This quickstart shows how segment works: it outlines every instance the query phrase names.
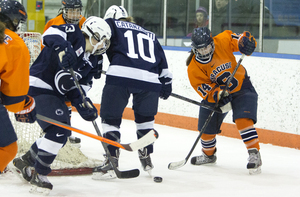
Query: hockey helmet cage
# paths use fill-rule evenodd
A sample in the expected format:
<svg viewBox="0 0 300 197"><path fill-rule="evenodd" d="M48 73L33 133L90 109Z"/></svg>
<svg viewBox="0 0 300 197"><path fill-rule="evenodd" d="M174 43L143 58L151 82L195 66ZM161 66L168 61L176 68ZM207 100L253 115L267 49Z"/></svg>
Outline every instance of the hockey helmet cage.
<svg viewBox="0 0 300 197"><path fill-rule="evenodd" d="M109 7L106 12L104 16L104 19L112 18L114 19L118 19L118 20L123 18L127 18L128 16L128 14L126 10L123 6L119 6L113 5Z"/></svg>
<svg viewBox="0 0 300 197"><path fill-rule="evenodd" d="M21 27L18 25L25 23L27 19L27 14L25 9L23 5L17 1L11 0L3 0L1 1L0 2L0 15L1 13L4 17L5 18L1 17L2 22L9 23L6 25L11 26L12 26L12 31L16 31Z"/></svg>
<svg viewBox="0 0 300 197"><path fill-rule="evenodd" d="M98 17L92 16L88 18L87 18L85 22L83 23L81 31L85 33L85 34L89 36L89 40L92 46L93 46L93 50L91 53L95 55L99 55L105 53L105 51L109 48L110 44L111 32L110 26L108 25L104 19ZM97 41L97 44L94 45L92 41L92 37L93 38ZM101 46L102 47L98 49L99 46Z"/></svg>
<svg viewBox="0 0 300 197"><path fill-rule="evenodd" d="M62 8L59 10L62 10L64 20L69 24L78 24L81 18L82 4L81 0L62 0Z"/></svg>
<svg viewBox="0 0 300 197"><path fill-rule="evenodd" d="M197 58L201 60L208 59L210 59L212 55L214 52L214 43L212 35L210 30L206 27L198 27L200 28L195 28L192 34L191 41L192 39L192 44L191 44L193 52L195 53L196 57ZM209 48L208 51L203 49L208 48ZM200 51L203 50L203 52Z"/></svg>

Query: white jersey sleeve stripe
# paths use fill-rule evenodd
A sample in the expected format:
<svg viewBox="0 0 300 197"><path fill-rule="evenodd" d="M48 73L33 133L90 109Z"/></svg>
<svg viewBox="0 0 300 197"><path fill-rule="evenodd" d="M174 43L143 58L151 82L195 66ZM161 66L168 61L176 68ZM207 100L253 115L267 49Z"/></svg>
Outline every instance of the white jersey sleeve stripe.
<svg viewBox="0 0 300 197"><path fill-rule="evenodd" d="M65 39L63 40L67 40L67 36L66 32L61 31L57 28L49 27L44 33L42 36L42 40L44 46L44 39L43 39L45 36L52 35L58 35L62 37L63 38Z"/></svg>

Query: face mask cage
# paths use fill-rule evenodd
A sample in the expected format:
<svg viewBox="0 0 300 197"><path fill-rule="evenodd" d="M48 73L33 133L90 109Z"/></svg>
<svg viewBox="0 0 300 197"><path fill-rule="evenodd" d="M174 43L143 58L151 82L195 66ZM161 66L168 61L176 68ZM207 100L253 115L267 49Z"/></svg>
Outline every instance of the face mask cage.
<svg viewBox="0 0 300 197"><path fill-rule="evenodd" d="M100 41L102 42L98 42L95 46L94 44L94 53L91 54L98 55L104 54L109 47L110 45L110 40L109 40L105 38ZM97 50L98 46L101 46L102 44L102 47L98 49Z"/></svg>
<svg viewBox="0 0 300 197"><path fill-rule="evenodd" d="M100 37L99 33L94 33L87 25L87 28L91 35L89 38L89 40L91 44L93 47L93 49L92 54L96 55L100 55L106 52L107 48L108 49L110 45L110 40L108 39L104 36L100 39ZM97 41L97 44L94 45L92 41L92 37L93 38Z"/></svg>
<svg viewBox="0 0 300 197"><path fill-rule="evenodd" d="M64 8L63 11L63 18L65 19L66 23L71 24L78 24L81 18L82 8L80 7L78 8Z"/></svg>
<svg viewBox="0 0 300 197"><path fill-rule="evenodd" d="M214 47L214 43L213 41L205 47L199 48L198 49L194 47L192 48L194 53L198 59L202 60L206 60L211 58L211 57L214 52L215 46Z"/></svg>
<svg viewBox="0 0 300 197"><path fill-rule="evenodd" d="M16 18L13 22L13 24L15 28L16 32L23 31L26 27L27 23L26 25L26 21L22 20L18 21Z"/></svg>

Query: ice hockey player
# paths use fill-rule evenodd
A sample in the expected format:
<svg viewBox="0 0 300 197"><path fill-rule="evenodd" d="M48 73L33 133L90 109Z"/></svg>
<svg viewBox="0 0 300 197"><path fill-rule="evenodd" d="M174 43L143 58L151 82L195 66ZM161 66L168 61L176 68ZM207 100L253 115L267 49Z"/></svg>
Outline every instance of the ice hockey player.
<svg viewBox="0 0 300 197"><path fill-rule="evenodd" d="M166 99L170 96L172 89L172 75L168 69L168 66L164 52L155 35L155 34L131 22L133 18L128 16L127 11L121 6L112 5L106 12L104 18L111 28L112 32L111 45L106 53L110 62L109 68L106 73L106 83L103 89L100 113L102 120L103 136L114 141L120 141L121 134L120 129L123 111L128 103L131 94L133 97L133 107L135 118L137 138L140 138L154 128L154 117L157 113L159 97ZM116 176L110 163L107 159L101 166L95 168L93 172L93 179L100 179L115 178ZM153 167L150 156L153 151L153 144L152 144L138 151L143 170L150 172ZM118 167L119 149L113 146L107 146L114 162Z"/></svg>
<svg viewBox="0 0 300 197"><path fill-rule="evenodd" d="M68 24L57 26L51 26L43 35L43 43L45 47L40 54L37 59L30 68L30 85L29 94L35 98L37 113L64 123L70 125L70 120L67 107L64 101L65 96L69 99L83 119L87 121L94 121L97 117L97 110L90 99L86 96L87 105L83 104L82 96L76 87L68 69L72 68L82 88L85 92L92 87L90 83L95 73L97 73L97 55L103 54L109 46L109 40L111 36L111 31L109 25L102 19L98 17L89 17L83 25L81 31L78 25ZM34 142L28 152L22 156L13 160L14 165L18 168L25 180L30 181L32 187L30 191L34 193L39 193L48 194L53 186L46 177L51 171L50 166L61 148L63 147L71 133L71 131L37 120L39 124L45 133L45 135ZM36 170L31 174L31 166Z"/></svg>
<svg viewBox="0 0 300 197"><path fill-rule="evenodd" d="M260 173L262 163L260 153L260 149L258 136L256 130L253 125L257 122L257 102L258 96L248 76L245 68L241 64L233 78L227 92L224 98L220 100L220 95L225 87L226 83L237 64L235 57L232 53L239 51L246 55L251 55L255 49L256 45L255 39L248 30L241 34L236 34L229 30L222 32L213 38L210 31L206 26L194 29L192 36L192 50L190 55L187 60L188 72L189 79L192 86L199 95L203 98L202 102L213 107L217 101L220 107L229 106L231 102L233 119L245 144L249 154L249 162L247 165L250 174ZM220 133L220 127L227 113L220 114L215 113L201 137L202 150L203 154L192 158L190 162L194 165L200 165L214 163L216 162L216 134ZM211 111L200 107L198 123L198 130L201 130Z"/></svg>
<svg viewBox="0 0 300 197"><path fill-rule="evenodd" d="M80 0L62 0L62 5L57 16L54 18L48 21L44 28L44 33L50 26L54 25L69 24L73 24L78 25L81 30L82 25L86 19L85 18L85 17L81 15L82 13L82 1Z"/></svg>
<svg viewBox="0 0 300 197"><path fill-rule="evenodd" d="M0 127L1 125L0 134L0 173L2 173L9 163L16 156L18 148L17 143L17 136L9 118L7 110L15 113L15 117L17 121L33 123L36 119L35 114L35 102L33 98L27 95L29 87L29 69L30 57L28 49L23 40L15 33L19 28L21 24L26 22L27 14L22 4L17 1L3 0L0 3L0 49L1 53L0 66L0 85L1 83L0 92Z"/></svg>
<svg viewBox="0 0 300 197"><path fill-rule="evenodd" d="M81 30L82 25L86 19L85 18L85 17L81 15L82 11L82 1L80 0L62 0L62 4L58 14L56 17L48 21L44 28L44 32L50 27L53 25L72 24L78 25ZM75 145L80 146L81 139L77 137L73 136L69 136L69 141L73 144L77 144ZM100 78L101 74L102 66L103 59L102 61L102 55L99 56L100 59L97 61L101 63L98 65L99 69L98 74L94 76L96 77L94 78ZM69 110L70 116L71 118L72 110L72 106L70 101L66 100L66 104L67 104ZM44 45L42 45L42 50L44 47Z"/></svg>

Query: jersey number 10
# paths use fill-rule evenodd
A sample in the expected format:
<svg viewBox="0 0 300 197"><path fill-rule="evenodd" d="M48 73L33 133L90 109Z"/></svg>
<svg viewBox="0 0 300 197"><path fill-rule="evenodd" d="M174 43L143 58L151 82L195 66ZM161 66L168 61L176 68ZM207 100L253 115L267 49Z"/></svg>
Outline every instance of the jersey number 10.
<svg viewBox="0 0 300 197"><path fill-rule="evenodd" d="M133 35L133 33L131 30L127 30L124 34L124 38L125 36L127 38L128 46L128 51L127 55L131 58L136 59L138 59L138 55L139 54L142 59L146 61L151 63L155 63L156 61L155 55L154 52L154 44L152 39L145 34L141 33L139 33L135 36L137 36L137 45L135 45ZM145 49L144 40L148 41L148 43L149 49L148 49L150 57L147 57L145 54ZM138 54L137 55L136 51L135 46L137 46L138 50Z"/></svg>

